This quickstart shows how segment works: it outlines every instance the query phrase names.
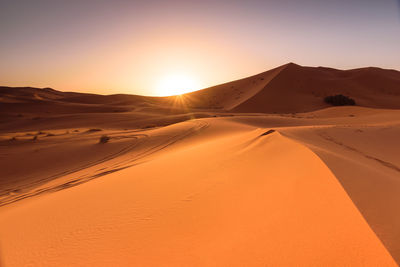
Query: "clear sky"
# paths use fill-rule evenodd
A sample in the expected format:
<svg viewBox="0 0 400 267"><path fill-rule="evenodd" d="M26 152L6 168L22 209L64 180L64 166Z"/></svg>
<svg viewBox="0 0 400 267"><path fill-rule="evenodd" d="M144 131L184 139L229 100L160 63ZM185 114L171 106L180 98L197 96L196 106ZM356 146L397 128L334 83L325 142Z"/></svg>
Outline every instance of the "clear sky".
<svg viewBox="0 0 400 267"><path fill-rule="evenodd" d="M199 1L181 0L172 1L76 0L0 0L0 85L17 86L51 87L59 90L101 93L105 94L122 93L150 95L169 94L164 91L165 84L183 83L194 90L252 75L289 62L313 66L325 66L345 69L368 66L400 69L400 0L246 0Z"/></svg>

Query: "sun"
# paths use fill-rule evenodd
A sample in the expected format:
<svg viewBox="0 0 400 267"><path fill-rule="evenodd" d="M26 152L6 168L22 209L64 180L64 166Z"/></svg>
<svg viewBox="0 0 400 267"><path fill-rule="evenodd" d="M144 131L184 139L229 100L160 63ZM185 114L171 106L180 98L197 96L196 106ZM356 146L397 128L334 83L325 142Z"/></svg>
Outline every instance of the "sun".
<svg viewBox="0 0 400 267"><path fill-rule="evenodd" d="M182 94L200 89L200 86L198 82L190 76L189 75L181 74L169 74L171 75L167 75L161 79L160 80L157 89L158 95L163 96L179 95Z"/></svg>

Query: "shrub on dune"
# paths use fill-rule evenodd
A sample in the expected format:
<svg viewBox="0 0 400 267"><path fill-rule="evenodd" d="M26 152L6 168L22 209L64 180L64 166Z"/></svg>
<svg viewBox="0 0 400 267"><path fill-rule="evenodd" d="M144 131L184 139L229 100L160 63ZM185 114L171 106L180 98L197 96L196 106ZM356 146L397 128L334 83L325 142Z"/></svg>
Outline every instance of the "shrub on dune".
<svg viewBox="0 0 400 267"><path fill-rule="evenodd" d="M324 98L324 101L329 104L336 106L354 105L356 104L354 100L351 98L340 94L338 95L328 96Z"/></svg>
<svg viewBox="0 0 400 267"><path fill-rule="evenodd" d="M110 137L106 135L102 135L99 140L99 143L103 143L101 144L107 143L110 139Z"/></svg>

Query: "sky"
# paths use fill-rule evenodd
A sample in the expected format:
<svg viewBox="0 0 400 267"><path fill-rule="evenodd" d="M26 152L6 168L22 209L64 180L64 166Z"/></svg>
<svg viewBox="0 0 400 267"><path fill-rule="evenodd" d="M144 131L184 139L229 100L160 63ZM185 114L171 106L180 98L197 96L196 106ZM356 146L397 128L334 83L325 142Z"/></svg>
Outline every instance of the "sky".
<svg viewBox="0 0 400 267"><path fill-rule="evenodd" d="M310 66L323 66L344 69L373 66L400 70L400 0L249 0L157 1L153 0L139 1L113 0L0 0L0 86L15 86L50 87L58 90L110 94L122 93L148 95L165 95L175 93L167 88L184 84L186 90L195 90L253 75L290 62Z"/></svg>

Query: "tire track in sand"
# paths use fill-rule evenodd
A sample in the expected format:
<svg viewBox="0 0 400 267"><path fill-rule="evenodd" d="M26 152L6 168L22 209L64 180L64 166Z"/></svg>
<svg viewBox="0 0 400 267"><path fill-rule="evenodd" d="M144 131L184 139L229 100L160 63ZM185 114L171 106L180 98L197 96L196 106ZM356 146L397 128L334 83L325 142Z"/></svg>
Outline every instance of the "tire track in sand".
<svg viewBox="0 0 400 267"><path fill-rule="evenodd" d="M171 136L166 137L159 142L146 148L141 151L137 151L139 146L145 146L158 137L145 134L137 134L113 137L111 134L111 139L130 138L134 138L133 142L115 153L110 154L98 160L89 162L77 168L66 170L31 183L27 183L21 187L10 190L6 193L0 194L0 207L19 201L46 193L55 192L85 183L93 179L137 165L144 162L137 162L161 151L186 138L205 129L209 126L208 122L200 120L185 122L194 124L194 125ZM103 165L89 173L80 175L77 173L109 161L115 161L106 166ZM49 182L55 183L48 186L40 187ZM67 177L58 183L55 181L63 177Z"/></svg>

